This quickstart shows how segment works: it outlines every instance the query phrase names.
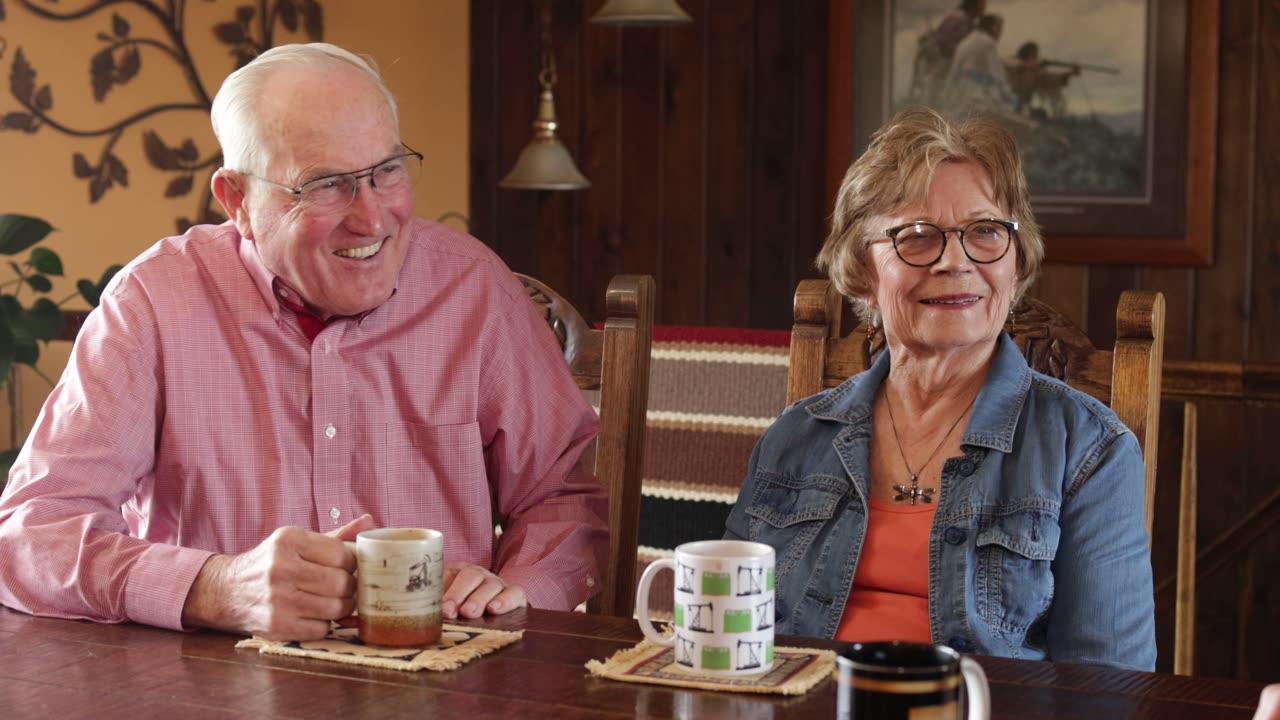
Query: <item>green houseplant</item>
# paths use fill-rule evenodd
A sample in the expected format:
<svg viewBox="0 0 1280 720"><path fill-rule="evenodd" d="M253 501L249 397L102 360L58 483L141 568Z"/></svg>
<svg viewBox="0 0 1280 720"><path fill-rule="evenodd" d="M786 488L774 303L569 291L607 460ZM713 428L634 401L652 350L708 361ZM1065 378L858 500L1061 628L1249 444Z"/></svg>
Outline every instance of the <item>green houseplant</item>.
<svg viewBox="0 0 1280 720"><path fill-rule="evenodd" d="M55 301L49 296L54 288L51 278L64 276L62 261L56 252L39 244L55 229L45 220L18 214L0 214L0 254L9 257L8 265L14 277L0 282L0 386L14 382L17 365L26 365L52 386L54 382L35 365L40 357L40 344L62 338L66 321L61 305L77 297L82 297L92 308L97 306L103 289L121 266L109 266L97 281L81 279L76 283L77 291ZM18 452L18 447L0 452L1 487L7 478L7 472ZM16 429L21 422L21 412L14 389L10 387L10 419ZM16 260L25 253L25 260Z"/></svg>

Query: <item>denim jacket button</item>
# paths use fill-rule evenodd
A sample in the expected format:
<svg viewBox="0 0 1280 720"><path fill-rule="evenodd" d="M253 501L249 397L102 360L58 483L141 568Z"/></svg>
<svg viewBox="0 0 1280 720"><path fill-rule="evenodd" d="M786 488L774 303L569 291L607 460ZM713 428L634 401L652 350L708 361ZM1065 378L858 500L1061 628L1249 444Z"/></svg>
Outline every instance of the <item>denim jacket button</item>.
<svg viewBox="0 0 1280 720"><path fill-rule="evenodd" d="M966 459L961 462L959 468L961 474L967 477L972 475L976 469L976 465L973 461Z"/></svg>
<svg viewBox="0 0 1280 720"><path fill-rule="evenodd" d="M958 527L952 526L945 529L944 534L944 540L949 544L954 545L958 545L966 539L967 534L965 530Z"/></svg>
<svg viewBox="0 0 1280 720"><path fill-rule="evenodd" d="M968 639L961 636L953 636L946 644L958 652L965 653L972 651L973 647L971 642Z"/></svg>

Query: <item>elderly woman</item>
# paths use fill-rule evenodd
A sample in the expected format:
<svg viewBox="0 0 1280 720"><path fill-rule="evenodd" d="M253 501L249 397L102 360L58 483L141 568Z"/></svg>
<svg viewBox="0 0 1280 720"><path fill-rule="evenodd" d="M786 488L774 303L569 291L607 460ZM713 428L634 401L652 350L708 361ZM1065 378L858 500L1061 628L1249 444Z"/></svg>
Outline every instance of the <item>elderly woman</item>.
<svg viewBox="0 0 1280 720"><path fill-rule="evenodd" d="M727 537L761 541L777 549L777 632L859 641L891 639L943 643L963 652L1153 669L1155 657L1152 576L1143 516L1143 460L1136 438L1104 404L1032 369L1002 327L1013 306L1034 280L1043 252L1014 140L1002 128L976 119L956 125L929 109L902 112L880 131L843 178L831 231L817 261L875 332L884 332L885 348L869 370L788 408L760 440L751 457L747 478L727 522Z"/></svg>

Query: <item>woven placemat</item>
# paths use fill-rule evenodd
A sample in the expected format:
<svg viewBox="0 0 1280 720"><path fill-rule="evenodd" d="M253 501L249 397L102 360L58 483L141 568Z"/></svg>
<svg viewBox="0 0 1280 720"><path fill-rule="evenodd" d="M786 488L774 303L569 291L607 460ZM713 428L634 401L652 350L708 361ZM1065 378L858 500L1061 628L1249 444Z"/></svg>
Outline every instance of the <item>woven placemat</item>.
<svg viewBox="0 0 1280 720"><path fill-rule="evenodd" d="M356 628L336 628L323 640L303 642L277 642L255 637L238 642L236 648L258 649L261 654L296 656L405 671L444 671L455 670L468 662L514 642L522 637L523 631L503 631L445 624L440 642L433 646L422 648L387 648L367 646L359 641Z"/></svg>
<svg viewBox="0 0 1280 720"><path fill-rule="evenodd" d="M603 662L594 659L585 665L593 675L620 681L685 687L721 691L790 695L804 694L830 675L834 668L834 653L828 650L782 647L775 648L773 666L769 671L755 675L721 677L696 674L676 664L673 648L657 645L646 640L633 647L619 651Z"/></svg>

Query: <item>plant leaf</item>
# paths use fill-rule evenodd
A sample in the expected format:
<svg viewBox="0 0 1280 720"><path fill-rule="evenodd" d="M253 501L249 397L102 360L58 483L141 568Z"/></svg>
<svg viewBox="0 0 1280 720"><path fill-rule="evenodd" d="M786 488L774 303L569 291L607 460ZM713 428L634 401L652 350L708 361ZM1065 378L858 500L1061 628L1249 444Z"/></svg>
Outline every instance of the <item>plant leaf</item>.
<svg viewBox="0 0 1280 720"><path fill-rule="evenodd" d="M14 356L18 354L18 349L13 340L13 328L9 327L8 318L4 323L0 323L0 386L4 386L5 380L9 380L9 369L13 364Z"/></svg>
<svg viewBox="0 0 1280 720"><path fill-rule="evenodd" d="M5 323L0 323L1 326L6 328L14 324L21 325L24 313L24 309L21 304L13 294L4 294L0 296L0 313L6 321Z"/></svg>
<svg viewBox="0 0 1280 720"><path fill-rule="evenodd" d="M100 293L97 287L90 281L86 279L79 279L76 284L77 289L82 297L89 303L91 307L96 307L100 300Z"/></svg>
<svg viewBox="0 0 1280 720"><path fill-rule="evenodd" d="M34 99L34 103L37 110L45 112L51 109L53 103L50 85L46 84L37 92Z"/></svg>
<svg viewBox="0 0 1280 720"><path fill-rule="evenodd" d="M25 278L26 283L35 291L46 293L52 290L52 283L46 276L39 274L33 274Z"/></svg>
<svg viewBox="0 0 1280 720"><path fill-rule="evenodd" d="M22 49L18 48L15 54L10 75L10 87L12 95L21 103L28 104L34 91L35 75L35 70L26 59Z"/></svg>
<svg viewBox="0 0 1280 720"><path fill-rule="evenodd" d="M107 267L103 272L96 286L100 293L107 287L116 274L118 274L124 267L118 264L114 264ZM95 307L97 303L93 303Z"/></svg>
<svg viewBox="0 0 1280 720"><path fill-rule="evenodd" d="M219 41L227 45L237 45L245 41L244 27L238 22L224 22L215 25L213 29L215 35Z"/></svg>
<svg viewBox="0 0 1280 720"><path fill-rule="evenodd" d="M13 214L2 214L0 218L0 254L9 255L15 255L29 248L43 240L53 229L51 225L43 220L23 215Z"/></svg>
<svg viewBox="0 0 1280 720"><path fill-rule="evenodd" d="M62 333L65 322L62 311L53 301L47 298L38 298L26 314L26 324L32 335L37 339L47 341L59 338Z"/></svg>
<svg viewBox="0 0 1280 720"><path fill-rule="evenodd" d="M0 452L0 488L4 486L4 481L7 477L20 452L21 448L11 448ZM0 378L0 386L3 386L3 381L7 374L7 368L5 375ZM0 20L3 16L3 11L0 9Z"/></svg>
<svg viewBox="0 0 1280 720"><path fill-rule="evenodd" d="M43 275L49 275L60 277L64 274L63 265L58 254L53 250L43 247L36 247L31 250L27 265Z"/></svg>
<svg viewBox="0 0 1280 720"><path fill-rule="evenodd" d="M136 76L140 69L141 63L140 53L136 47L131 47L126 49L121 58L114 79L117 84L126 84Z"/></svg>
<svg viewBox="0 0 1280 720"><path fill-rule="evenodd" d="M113 13L112 22L112 29L114 34L120 38L125 38L129 35L130 29L129 23L117 13Z"/></svg>
<svg viewBox="0 0 1280 720"><path fill-rule="evenodd" d="M250 5L245 5L237 8L235 12L235 17L240 24L247 26L252 20L255 14L255 8Z"/></svg>
<svg viewBox="0 0 1280 720"><path fill-rule="evenodd" d="M22 277L24 273L20 266L14 261L7 262L17 276ZM10 295L5 297L11 297Z"/></svg>
<svg viewBox="0 0 1280 720"><path fill-rule="evenodd" d="M14 351L13 363L33 365L39 360L40 351L34 335L27 328L16 326L12 328Z"/></svg>
<svg viewBox="0 0 1280 720"><path fill-rule="evenodd" d="M165 191L165 197L169 198L185 196L191 192L193 185L193 175L182 175L171 180Z"/></svg>
<svg viewBox="0 0 1280 720"><path fill-rule="evenodd" d="M93 176L93 169L85 156L78 152L73 154L73 172L76 177L81 179Z"/></svg>

